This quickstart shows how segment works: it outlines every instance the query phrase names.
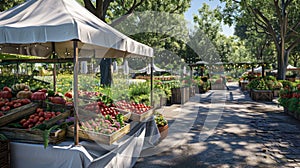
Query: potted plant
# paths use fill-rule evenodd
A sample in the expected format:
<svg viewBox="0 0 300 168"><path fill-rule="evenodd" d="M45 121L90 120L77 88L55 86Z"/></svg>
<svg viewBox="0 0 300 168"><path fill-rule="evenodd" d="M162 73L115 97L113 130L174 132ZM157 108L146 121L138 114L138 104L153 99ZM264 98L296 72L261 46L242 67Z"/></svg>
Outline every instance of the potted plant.
<svg viewBox="0 0 300 168"><path fill-rule="evenodd" d="M156 112L154 116L155 122L157 126L161 136L160 140L164 139L167 136L168 132L168 122L162 114L158 112Z"/></svg>

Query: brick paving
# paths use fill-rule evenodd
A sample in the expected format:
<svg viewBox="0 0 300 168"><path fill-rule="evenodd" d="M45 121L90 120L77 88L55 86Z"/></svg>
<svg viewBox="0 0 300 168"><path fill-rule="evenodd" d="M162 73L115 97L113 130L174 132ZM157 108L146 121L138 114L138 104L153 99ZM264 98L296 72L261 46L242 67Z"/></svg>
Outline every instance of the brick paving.
<svg viewBox="0 0 300 168"><path fill-rule="evenodd" d="M283 113L283 109L274 102L255 102L251 100L246 92L241 92L239 88L234 84L229 84L231 89L228 91L213 91L203 94L198 94L187 103L182 106L177 105L166 107L162 110L163 114L168 118L170 126L168 137L159 143L152 151L159 151L151 155L149 151L143 151L144 155L140 158L133 168L162 168L166 167L185 168L208 167L234 167L238 168L259 167L288 167L300 168L300 121Z"/></svg>

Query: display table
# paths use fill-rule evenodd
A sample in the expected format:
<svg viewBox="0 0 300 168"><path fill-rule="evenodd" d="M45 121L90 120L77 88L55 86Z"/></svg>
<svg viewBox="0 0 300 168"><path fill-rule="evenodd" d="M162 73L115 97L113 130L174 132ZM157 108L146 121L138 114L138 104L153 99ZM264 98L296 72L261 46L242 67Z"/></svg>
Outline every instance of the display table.
<svg viewBox="0 0 300 168"><path fill-rule="evenodd" d="M83 168L124 167L133 167L142 150L153 146L158 142L160 135L157 127L153 119L148 122L139 123L135 122L131 123L131 132L110 146L88 141L81 141L79 146L73 146L72 140L63 142L57 145L51 145L45 149L42 144L31 144L27 143L11 142L11 166L15 168L30 168L34 167L43 168Z"/></svg>

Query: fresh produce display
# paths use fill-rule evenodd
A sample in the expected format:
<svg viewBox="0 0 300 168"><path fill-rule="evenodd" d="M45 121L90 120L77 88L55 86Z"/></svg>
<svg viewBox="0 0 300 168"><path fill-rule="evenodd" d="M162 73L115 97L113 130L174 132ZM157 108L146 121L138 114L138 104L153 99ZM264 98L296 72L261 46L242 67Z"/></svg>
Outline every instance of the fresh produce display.
<svg viewBox="0 0 300 168"><path fill-rule="evenodd" d="M44 122L45 121L50 120L50 119L55 117L60 114L62 113L60 112L55 112L45 111L41 108L37 108L35 113L26 118L23 118L23 119L19 121L19 123L22 127L23 128L31 128L40 124Z"/></svg>
<svg viewBox="0 0 300 168"><path fill-rule="evenodd" d="M66 101L63 97L57 96L53 97L49 97L50 102L51 102L55 104L59 104L64 105L66 104Z"/></svg>
<svg viewBox="0 0 300 168"><path fill-rule="evenodd" d="M3 112L9 111L9 110L20 107L27 104L31 103L31 100L27 99L18 99L10 101L7 99L0 98L0 110Z"/></svg>
<svg viewBox="0 0 300 168"><path fill-rule="evenodd" d="M97 117L93 119L79 123L81 124L80 128L85 131L90 131L105 134L113 134L111 133L115 132L124 126L125 124L123 120L123 116L122 114L118 114L115 119L110 116L111 115L106 115L105 117L102 115L97 115Z"/></svg>
<svg viewBox="0 0 300 168"><path fill-rule="evenodd" d="M87 98L90 99L94 97L97 97L101 94L99 92L95 92L85 91L78 91L79 97L83 98Z"/></svg>
<svg viewBox="0 0 300 168"><path fill-rule="evenodd" d="M151 106L148 106L144 104L140 103L135 103L133 102L129 103L124 100L122 100L117 102L116 103L116 107L122 110L132 112L139 114L142 114L146 112L151 109Z"/></svg>
<svg viewBox="0 0 300 168"><path fill-rule="evenodd" d="M26 89L23 90L18 92L16 96L18 99L22 99L26 98L31 99L32 93L30 90Z"/></svg>
<svg viewBox="0 0 300 168"><path fill-rule="evenodd" d="M67 92L63 95L66 97L72 99L73 98L73 94L70 90L69 92Z"/></svg>
<svg viewBox="0 0 300 168"><path fill-rule="evenodd" d="M300 99L299 101L300 95L300 84L298 84L295 86L293 86L293 84L289 82L285 83L284 84L284 90L283 88L280 92L280 96L278 100L279 104L284 107L291 111L293 111L300 112Z"/></svg>
<svg viewBox="0 0 300 168"><path fill-rule="evenodd" d="M46 100L46 92L41 90L37 92L34 92L31 96L31 100Z"/></svg>
<svg viewBox="0 0 300 168"><path fill-rule="evenodd" d="M114 118L120 113L115 109L114 105L108 106L102 102L92 102L94 103L90 103L84 106L84 110L89 111L96 112L94 113L100 114L100 112L103 116L110 115Z"/></svg>
<svg viewBox="0 0 300 168"><path fill-rule="evenodd" d="M42 88L48 88L50 87L50 83L31 77L33 76L24 75L20 75L16 76L10 75L12 76L0 76L0 88L2 88L6 86L11 86L12 92L13 94L17 94L20 91L25 89L26 87L28 90L35 91L36 91Z"/></svg>
<svg viewBox="0 0 300 168"><path fill-rule="evenodd" d="M19 91L26 90L24 89L30 90L30 87L27 85L23 83L19 83L21 84L16 84L12 85L12 91L16 93L18 93Z"/></svg>
<svg viewBox="0 0 300 168"><path fill-rule="evenodd" d="M1 91L0 93L0 97L5 99L9 99L12 98L12 93L8 91Z"/></svg>

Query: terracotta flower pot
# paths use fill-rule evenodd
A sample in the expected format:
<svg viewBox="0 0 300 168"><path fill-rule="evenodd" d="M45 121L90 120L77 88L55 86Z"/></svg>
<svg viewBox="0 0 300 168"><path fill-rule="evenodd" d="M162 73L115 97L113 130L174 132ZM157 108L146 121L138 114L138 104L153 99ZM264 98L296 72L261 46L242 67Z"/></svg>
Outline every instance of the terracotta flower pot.
<svg viewBox="0 0 300 168"><path fill-rule="evenodd" d="M168 125L168 124L164 126L158 126L158 128L161 136L160 139L161 141L162 139L163 141L164 137L165 139L168 134L168 127L169 129Z"/></svg>

